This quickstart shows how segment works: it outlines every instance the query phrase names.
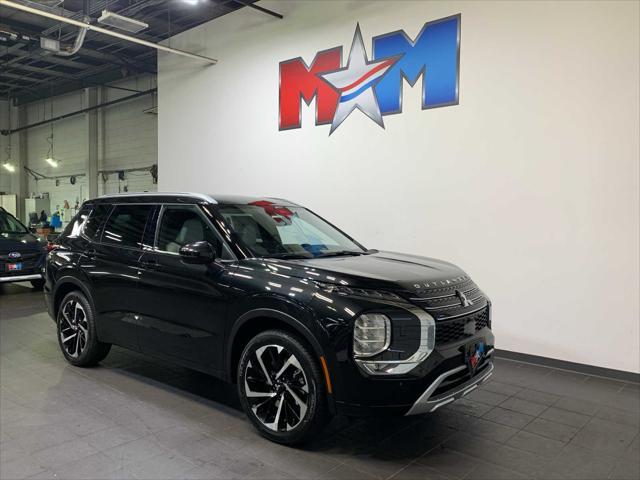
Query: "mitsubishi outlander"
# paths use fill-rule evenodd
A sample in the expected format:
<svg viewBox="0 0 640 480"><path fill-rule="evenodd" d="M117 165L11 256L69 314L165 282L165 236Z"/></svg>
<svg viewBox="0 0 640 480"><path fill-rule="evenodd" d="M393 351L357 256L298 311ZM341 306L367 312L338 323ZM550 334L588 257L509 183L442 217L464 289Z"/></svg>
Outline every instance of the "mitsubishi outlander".
<svg viewBox="0 0 640 480"><path fill-rule="evenodd" d="M236 383L242 408L261 434L274 441L287 444L299 443L321 429L331 415L411 415L431 412L468 394L491 376L494 339L491 329L491 302L463 270L450 263L430 258L368 249L312 211L287 200L181 193L147 193L103 196L86 202L46 257L45 290L50 315L56 323L59 346L68 363L80 367L94 365L105 358L113 344L128 348Z"/></svg>

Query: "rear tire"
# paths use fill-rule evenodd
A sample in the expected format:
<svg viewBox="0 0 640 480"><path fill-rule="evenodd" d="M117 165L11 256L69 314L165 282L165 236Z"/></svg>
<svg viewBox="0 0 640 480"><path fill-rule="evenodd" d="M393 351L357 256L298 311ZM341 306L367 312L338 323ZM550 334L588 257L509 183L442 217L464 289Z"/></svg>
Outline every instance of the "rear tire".
<svg viewBox="0 0 640 480"><path fill-rule="evenodd" d="M325 381L315 357L299 338L286 332L278 330L270 330L259 334L248 343L241 355L237 375L238 391L242 407L252 423L265 438L278 443L291 445L301 443L317 434L325 425L328 419L327 394Z"/></svg>
<svg viewBox="0 0 640 480"><path fill-rule="evenodd" d="M97 338L95 319L91 305L83 293L79 291L74 291L67 294L61 302L57 314L57 333L59 345L65 358L70 364L80 367L87 367L95 365L104 359L110 351L111 344L99 342Z"/></svg>
<svg viewBox="0 0 640 480"><path fill-rule="evenodd" d="M40 279L38 280L31 280L30 282L32 286L35 290L42 290L45 284L45 280L44 279Z"/></svg>

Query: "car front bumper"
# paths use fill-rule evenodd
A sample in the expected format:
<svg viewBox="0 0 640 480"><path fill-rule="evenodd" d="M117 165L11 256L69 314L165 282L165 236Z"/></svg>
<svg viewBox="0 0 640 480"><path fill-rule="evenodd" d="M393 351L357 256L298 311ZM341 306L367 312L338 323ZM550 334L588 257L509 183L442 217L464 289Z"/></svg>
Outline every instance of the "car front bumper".
<svg viewBox="0 0 640 480"><path fill-rule="evenodd" d="M490 359L484 367L482 371L463 383L443 393L436 395L435 392L442 382L451 377L468 368L463 365L444 373L438 377L416 401L411 408L405 415L413 415L433 412L443 406L463 397L474 390L480 385L487 381L492 374L494 367L493 363Z"/></svg>
<svg viewBox="0 0 640 480"><path fill-rule="evenodd" d="M357 368L353 360L340 362L331 379L335 381L334 399L337 412L349 416L400 416L427 413L463 397L488 380L493 370L493 359L494 337L490 329L484 328L471 337L459 342L438 346L426 360L406 375L390 376L375 376L367 375ZM484 343L487 350L474 373L470 371L465 359L464 349L466 344L480 341Z"/></svg>

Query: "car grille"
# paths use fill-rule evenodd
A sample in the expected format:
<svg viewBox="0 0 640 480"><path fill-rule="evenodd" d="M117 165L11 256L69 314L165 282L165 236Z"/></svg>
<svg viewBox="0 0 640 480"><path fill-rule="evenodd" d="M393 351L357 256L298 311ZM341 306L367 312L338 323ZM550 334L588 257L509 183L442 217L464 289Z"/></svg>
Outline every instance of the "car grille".
<svg viewBox="0 0 640 480"><path fill-rule="evenodd" d="M487 300L483 293L472 280L467 280L456 285L449 285L421 292L419 297L415 297L411 299L432 315L436 322L436 344L440 345L459 341L472 336L478 331L486 327L490 327L490 308ZM457 292L462 292L469 303L464 304Z"/></svg>
<svg viewBox="0 0 640 480"><path fill-rule="evenodd" d="M490 327L490 318L489 307L485 306L482 310L474 314L450 320L442 320L436 323L436 344L445 344L455 342L473 336L478 331L486 327Z"/></svg>

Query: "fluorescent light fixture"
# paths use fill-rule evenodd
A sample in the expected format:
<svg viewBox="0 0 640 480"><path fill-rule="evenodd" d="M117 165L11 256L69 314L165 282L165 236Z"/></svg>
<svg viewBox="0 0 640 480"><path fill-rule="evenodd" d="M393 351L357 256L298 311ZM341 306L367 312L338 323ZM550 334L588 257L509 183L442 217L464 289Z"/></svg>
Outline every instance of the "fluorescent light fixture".
<svg viewBox="0 0 640 480"><path fill-rule="evenodd" d="M98 20L98 23L116 28L133 33L136 33L148 28L149 24L127 17L123 16L107 10L103 10L101 15Z"/></svg>
<svg viewBox="0 0 640 480"><path fill-rule="evenodd" d="M4 168L11 173L15 172L15 167L11 164L9 162L5 162L3 165Z"/></svg>
<svg viewBox="0 0 640 480"><path fill-rule="evenodd" d="M60 44L59 40L53 39L52 38L40 37L40 45L42 49L54 52L59 52L60 50Z"/></svg>
<svg viewBox="0 0 640 480"><path fill-rule="evenodd" d="M194 6L198 4L199 2L199 0L183 0L183 2L188 4L190 5L194 5Z"/></svg>
<svg viewBox="0 0 640 480"><path fill-rule="evenodd" d="M49 157L45 159L46 162L53 167L58 167L59 163L51 157Z"/></svg>

